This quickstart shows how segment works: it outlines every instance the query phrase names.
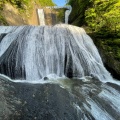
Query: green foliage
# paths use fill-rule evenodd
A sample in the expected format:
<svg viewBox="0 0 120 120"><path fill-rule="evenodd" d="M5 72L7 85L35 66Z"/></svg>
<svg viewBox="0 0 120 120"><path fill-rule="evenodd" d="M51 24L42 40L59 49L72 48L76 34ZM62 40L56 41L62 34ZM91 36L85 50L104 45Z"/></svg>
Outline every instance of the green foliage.
<svg viewBox="0 0 120 120"><path fill-rule="evenodd" d="M4 0L7 2L11 3L13 5L17 6L19 8L24 8L24 5L28 6L27 5L32 1L30 0Z"/></svg>
<svg viewBox="0 0 120 120"><path fill-rule="evenodd" d="M115 59L120 61L120 39L106 39L102 41L102 43L106 52L109 54L109 53L112 54L112 55Z"/></svg>
<svg viewBox="0 0 120 120"><path fill-rule="evenodd" d="M25 9L24 8L24 6L32 5L32 3L31 5L32 1L36 2L36 3L41 5L42 6L51 6L56 5L51 1L53 0L0 0L0 6L1 8L4 3L5 5L5 2L9 2L9 3L18 7L19 8Z"/></svg>
<svg viewBox="0 0 120 120"><path fill-rule="evenodd" d="M0 25L8 25L7 21L5 19L1 14L0 16Z"/></svg>
<svg viewBox="0 0 120 120"><path fill-rule="evenodd" d="M93 31L102 33L100 32L107 32L105 31L110 32L107 34L118 34L120 31L120 1L118 0L91 0L91 2L92 6L88 6L90 7L85 11L85 19L88 25L92 30Z"/></svg>
<svg viewBox="0 0 120 120"><path fill-rule="evenodd" d="M2 1L0 0L0 10L4 9L3 8L4 2L6 1Z"/></svg>
<svg viewBox="0 0 120 120"><path fill-rule="evenodd" d="M69 22L72 24L79 26L83 25L84 23L85 25L85 11L87 8L89 4L90 6L90 0L69 0L69 1L68 5L69 3L72 7L72 12L70 16Z"/></svg>
<svg viewBox="0 0 120 120"><path fill-rule="evenodd" d="M73 10L70 16L70 20L69 22L75 25L80 26L85 25L89 26L90 29L95 32L98 33L102 34L103 35L104 33L106 37L109 34L115 35L119 35L120 37L120 0L84 0L69 0L69 4L72 6Z"/></svg>
<svg viewBox="0 0 120 120"><path fill-rule="evenodd" d="M9 3L19 8L24 9L24 6L28 6L31 2L33 0L0 0L0 10L2 10L5 3Z"/></svg>
<svg viewBox="0 0 120 120"><path fill-rule="evenodd" d="M53 0L38 0L41 6L54 6L55 4L51 1Z"/></svg>

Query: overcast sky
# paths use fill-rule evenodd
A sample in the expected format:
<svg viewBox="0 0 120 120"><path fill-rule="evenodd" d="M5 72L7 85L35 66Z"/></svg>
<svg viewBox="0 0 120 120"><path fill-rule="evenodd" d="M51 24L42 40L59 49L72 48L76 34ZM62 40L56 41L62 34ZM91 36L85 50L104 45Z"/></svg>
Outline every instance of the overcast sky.
<svg viewBox="0 0 120 120"><path fill-rule="evenodd" d="M54 3L59 6L64 6L66 2L65 1L67 0L53 0Z"/></svg>

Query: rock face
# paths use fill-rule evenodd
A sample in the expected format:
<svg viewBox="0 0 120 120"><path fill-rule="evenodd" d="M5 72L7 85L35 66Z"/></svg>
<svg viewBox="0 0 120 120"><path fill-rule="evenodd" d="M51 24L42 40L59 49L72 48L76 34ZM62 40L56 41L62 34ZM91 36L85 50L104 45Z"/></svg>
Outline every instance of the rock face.
<svg viewBox="0 0 120 120"><path fill-rule="evenodd" d="M0 103L0 120L82 120L80 119L87 120L115 120L113 119L119 120L120 118L120 107L119 109L120 103L119 99L120 93L120 86L112 83L108 83L104 84L96 80L92 80L92 79L88 81L80 80L62 80L57 83L36 84L26 83L18 83L10 82L9 80L5 79L0 79L0 98L1 96Z"/></svg>
<svg viewBox="0 0 120 120"><path fill-rule="evenodd" d="M65 13L66 9L64 8L55 9L54 7L46 7L44 8L45 20L45 24L50 26L53 25L61 23L65 23Z"/></svg>
<svg viewBox="0 0 120 120"><path fill-rule="evenodd" d="M77 120L77 113L74 107L75 106L72 106L74 100L72 95L70 95L68 91L62 88L58 85L47 84L43 85L40 84L36 85L20 83L20 84L13 83L1 81L0 80L1 84L0 89L2 89L2 93L0 95L2 98L0 101L1 104L0 105L1 112L0 113L0 119L3 120L9 120L13 119L20 120L58 120L66 119L68 120L72 119L73 120Z"/></svg>
<svg viewBox="0 0 120 120"><path fill-rule="evenodd" d="M36 10L38 7L38 5L34 5L36 4L32 1L33 6L31 10L31 14L27 9L29 8L22 9L22 12L20 12L20 11L17 7L10 5L12 4L6 3L5 3L4 7L3 5L3 10L1 11L0 12L2 16L3 16L6 21L8 25L38 25L38 20L36 12Z"/></svg>
<svg viewBox="0 0 120 120"><path fill-rule="evenodd" d="M109 71L111 72L112 76L116 78L116 79L120 79L120 61L116 60L113 56L115 55L111 55L114 53L110 54L112 53L107 54L107 51L105 54L105 50L106 52L107 50L100 49L100 53L103 59L103 62L108 70Z"/></svg>
<svg viewBox="0 0 120 120"><path fill-rule="evenodd" d="M103 43L102 40L98 39L98 41L96 37L94 40L94 41L98 49L103 62L108 71L109 71L114 78L119 79L120 79L120 61L116 59L114 54L116 54L114 52L110 52L108 49L109 46L106 46L103 40Z"/></svg>

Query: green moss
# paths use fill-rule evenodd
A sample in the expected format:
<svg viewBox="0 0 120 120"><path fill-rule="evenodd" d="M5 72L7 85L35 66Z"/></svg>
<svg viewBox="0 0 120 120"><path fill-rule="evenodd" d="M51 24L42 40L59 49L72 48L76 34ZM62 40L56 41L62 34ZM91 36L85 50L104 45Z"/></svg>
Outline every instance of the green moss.
<svg viewBox="0 0 120 120"><path fill-rule="evenodd" d="M7 21L5 19L1 14L0 16L0 25L8 25Z"/></svg>
<svg viewBox="0 0 120 120"><path fill-rule="evenodd" d="M120 38L115 39L111 39L107 38L108 39L102 39L95 41L96 44L98 48L102 48L104 50L104 54L106 54L108 56L113 56L111 57L115 59L114 60L120 61Z"/></svg>

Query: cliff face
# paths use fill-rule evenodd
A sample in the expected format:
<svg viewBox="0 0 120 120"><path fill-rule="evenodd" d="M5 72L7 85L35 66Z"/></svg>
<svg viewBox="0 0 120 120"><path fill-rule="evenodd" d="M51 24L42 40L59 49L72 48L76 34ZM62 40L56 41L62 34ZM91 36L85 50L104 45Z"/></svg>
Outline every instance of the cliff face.
<svg viewBox="0 0 120 120"><path fill-rule="evenodd" d="M56 8L44 8L45 20L46 25L53 25L61 23L65 23L65 13L66 9L64 8L54 9Z"/></svg>
<svg viewBox="0 0 120 120"><path fill-rule="evenodd" d="M114 78L119 79L120 79L120 44L116 43L118 44L115 44L114 41L116 41L120 43L120 38L117 38L117 41L116 38L113 38L113 43L110 45L108 41L109 41L109 38L101 39L103 38L93 38L94 40L94 42L96 45L102 58L103 62L105 66L112 75Z"/></svg>
<svg viewBox="0 0 120 120"><path fill-rule="evenodd" d="M51 1L53 0L43 0L45 1L39 0L22 0L24 1L16 0L18 1L14 0L10 1L6 0L4 2L0 2L0 25L38 25L38 20L36 12L37 7L38 8L40 8L44 6L49 6L47 5L51 6L55 4Z"/></svg>
<svg viewBox="0 0 120 120"><path fill-rule="evenodd" d="M6 3L5 5L4 3L3 11L2 9L1 13L3 17L6 22L6 25L19 25L22 24L23 25L28 23L27 19L21 14L20 13L18 9L10 4L11 3ZM1 20L1 24L0 22L1 25L5 25Z"/></svg>
<svg viewBox="0 0 120 120"><path fill-rule="evenodd" d="M110 72L114 78L119 79L120 79L120 57L119 59L120 51L120 47L118 43L116 45L115 41L119 42L120 40L120 39L117 39L117 41L114 37L113 42L115 43L110 44L111 40L107 39L94 38L94 41L97 47L102 58L103 62L105 66Z"/></svg>
<svg viewBox="0 0 120 120"><path fill-rule="evenodd" d="M84 24L85 24L85 10L89 4L89 0L84 0L86 1L82 0L78 0L74 1L75 0L70 0L68 4L70 4L72 7L72 13L70 15L69 23L74 25L81 26Z"/></svg>

